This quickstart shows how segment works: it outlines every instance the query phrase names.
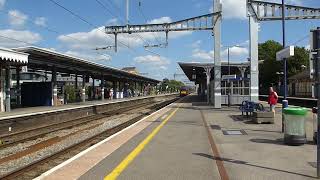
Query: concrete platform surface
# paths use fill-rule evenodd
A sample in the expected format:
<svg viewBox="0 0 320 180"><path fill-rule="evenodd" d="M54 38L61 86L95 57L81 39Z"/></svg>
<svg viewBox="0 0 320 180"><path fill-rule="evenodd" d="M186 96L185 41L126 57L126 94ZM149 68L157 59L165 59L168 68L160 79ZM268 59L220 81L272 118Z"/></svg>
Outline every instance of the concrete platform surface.
<svg viewBox="0 0 320 180"><path fill-rule="evenodd" d="M283 144L283 135L281 131L281 115L276 113L275 124L254 124L249 120L243 119L237 107L214 109L202 102L195 96L187 96L184 101L176 103L160 111L118 134L72 160L42 175L37 179L76 179L87 180L117 177L117 179L135 179L139 180L150 179L154 180L161 179L205 179L241 180L288 179L296 180L309 179L316 179L316 170L315 166L316 156L316 146L311 143L312 137L312 123L310 119L307 124L308 136L309 143L302 146L290 146ZM245 135L226 135L225 130L238 130Z"/></svg>

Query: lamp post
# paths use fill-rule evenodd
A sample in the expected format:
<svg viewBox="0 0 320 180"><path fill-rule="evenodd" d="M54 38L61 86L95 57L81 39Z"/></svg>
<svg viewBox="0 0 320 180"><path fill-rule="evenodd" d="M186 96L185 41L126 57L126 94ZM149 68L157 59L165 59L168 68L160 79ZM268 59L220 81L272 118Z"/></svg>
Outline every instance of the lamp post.
<svg viewBox="0 0 320 180"><path fill-rule="evenodd" d="M227 52L228 66L228 74L229 76L231 72L230 63L230 48L236 47L239 48L241 48L245 46L235 45L228 45L226 46L222 46L227 48Z"/></svg>
<svg viewBox="0 0 320 180"><path fill-rule="evenodd" d="M283 48L286 48L286 44L285 27L285 5L284 0L282 0L282 27L283 43ZM287 59L285 58L283 59L284 65L284 81L283 79L284 83L284 100L288 99L287 98Z"/></svg>

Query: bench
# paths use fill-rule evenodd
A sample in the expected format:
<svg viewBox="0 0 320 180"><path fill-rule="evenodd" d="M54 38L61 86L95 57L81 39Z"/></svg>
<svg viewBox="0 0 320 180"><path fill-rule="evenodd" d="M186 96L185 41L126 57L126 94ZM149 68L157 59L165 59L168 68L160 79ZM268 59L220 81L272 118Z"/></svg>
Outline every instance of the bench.
<svg viewBox="0 0 320 180"><path fill-rule="evenodd" d="M247 117L250 115L248 114L252 115L253 112L258 111L264 111L264 108L262 104L253 102L251 101L243 101L240 107L239 108L242 113L242 117L243 116L245 112Z"/></svg>

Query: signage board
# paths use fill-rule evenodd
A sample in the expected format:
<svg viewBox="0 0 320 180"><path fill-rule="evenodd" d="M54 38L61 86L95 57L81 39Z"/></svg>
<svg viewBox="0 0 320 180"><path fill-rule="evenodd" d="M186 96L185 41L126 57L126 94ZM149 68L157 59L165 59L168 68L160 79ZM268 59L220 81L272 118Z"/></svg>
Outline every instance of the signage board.
<svg viewBox="0 0 320 180"><path fill-rule="evenodd" d="M28 70L27 66L22 66L21 68L21 72L28 72Z"/></svg>
<svg viewBox="0 0 320 180"><path fill-rule="evenodd" d="M294 46L288 46L290 47L285 47L287 48L283 49L282 50L277 52L276 55L276 59L277 61L281 61L285 58L290 58L288 57L294 56Z"/></svg>
<svg viewBox="0 0 320 180"><path fill-rule="evenodd" d="M222 75L222 80L232 80L237 78L236 74L232 74L234 75Z"/></svg>

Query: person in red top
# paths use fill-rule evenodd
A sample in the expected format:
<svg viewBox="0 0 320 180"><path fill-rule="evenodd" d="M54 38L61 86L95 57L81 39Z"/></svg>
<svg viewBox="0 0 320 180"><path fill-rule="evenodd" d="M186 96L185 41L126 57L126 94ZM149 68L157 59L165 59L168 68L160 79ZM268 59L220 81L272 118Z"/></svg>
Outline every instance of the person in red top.
<svg viewBox="0 0 320 180"><path fill-rule="evenodd" d="M270 111L274 112L275 114L275 105L277 104L278 100L278 96L276 92L274 91L272 87L270 87L269 90L268 103L270 106Z"/></svg>

